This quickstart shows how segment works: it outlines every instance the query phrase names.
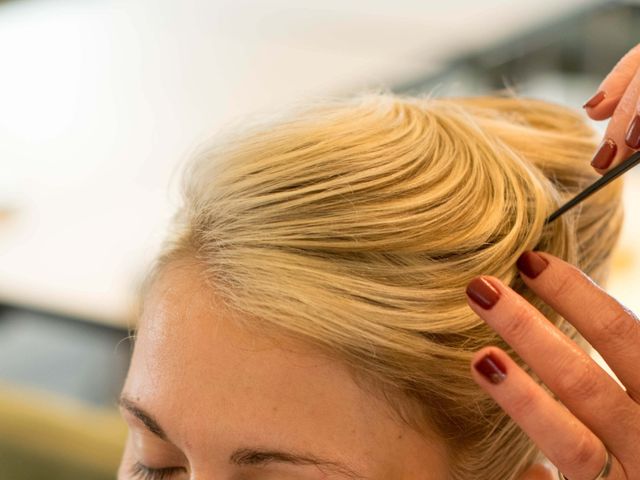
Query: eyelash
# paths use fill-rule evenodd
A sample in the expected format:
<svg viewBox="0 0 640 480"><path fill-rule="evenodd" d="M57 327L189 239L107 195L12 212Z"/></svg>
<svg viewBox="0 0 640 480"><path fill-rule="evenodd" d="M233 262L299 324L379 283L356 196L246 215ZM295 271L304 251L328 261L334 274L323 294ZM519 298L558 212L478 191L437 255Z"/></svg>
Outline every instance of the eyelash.
<svg viewBox="0 0 640 480"><path fill-rule="evenodd" d="M134 477L141 480L164 480L169 478L174 475L185 471L184 467L172 467L157 469L148 467L138 462L137 462L132 465L131 472Z"/></svg>

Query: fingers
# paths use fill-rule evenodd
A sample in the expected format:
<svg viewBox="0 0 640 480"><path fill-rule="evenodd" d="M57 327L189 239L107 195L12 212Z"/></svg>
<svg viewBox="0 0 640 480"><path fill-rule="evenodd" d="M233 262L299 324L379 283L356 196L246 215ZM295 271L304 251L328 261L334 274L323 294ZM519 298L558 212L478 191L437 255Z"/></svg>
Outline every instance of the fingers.
<svg viewBox="0 0 640 480"><path fill-rule="evenodd" d="M632 405L637 407L616 382L579 347L550 322L536 309L522 297L495 277L484 276L474 279L469 285L467 291L470 298L469 305L482 319L501 335L575 416L599 438L605 438L614 451L629 452L635 448L629 445L629 432L619 428L626 421Z"/></svg>
<svg viewBox="0 0 640 480"><path fill-rule="evenodd" d="M625 387L632 398L640 402L640 376L637 369L640 364L640 322L634 314L600 288L586 275L574 266L558 258L544 252L525 252L518 261L524 282L545 302L575 327L594 348L598 351Z"/></svg>
<svg viewBox="0 0 640 480"><path fill-rule="evenodd" d="M602 142L595 153L591 163L598 173L602 174L618 164L640 147L640 118L635 119L639 112L640 88L640 44L627 53L618 63L598 88L598 93L584 105L590 117L599 120L611 117Z"/></svg>
<svg viewBox="0 0 640 480"><path fill-rule="evenodd" d="M547 460L544 464L536 464L532 465L529 469L518 478L518 480L554 480L558 478L555 474L556 470Z"/></svg>
<svg viewBox="0 0 640 480"><path fill-rule="evenodd" d="M487 347L475 353L472 362L472 374L476 382L493 397L496 401L535 443L546 456L564 475L573 480L591 480L597 476L605 462L605 446L592 432L569 411L552 398L504 352L496 347ZM614 479L623 479L620 466L616 460L609 478ZM503 371L493 371L496 367ZM492 383L498 379L500 383Z"/></svg>
<svg viewBox="0 0 640 480"><path fill-rule="evenodd" d="M583 106L590 117L595 120L603 120L610 117L613 113L624 93L634 77L636 72L640 66L640 43L624 55L600 84L596 90L596 94L589 99Z"/></svg>

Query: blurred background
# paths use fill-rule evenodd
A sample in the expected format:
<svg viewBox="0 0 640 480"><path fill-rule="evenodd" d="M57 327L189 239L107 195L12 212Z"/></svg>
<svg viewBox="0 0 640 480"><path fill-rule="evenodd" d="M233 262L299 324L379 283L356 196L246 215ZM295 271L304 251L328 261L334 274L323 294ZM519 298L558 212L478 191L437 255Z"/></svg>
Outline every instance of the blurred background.
<svg viewBox="0 0 640 480"><path fill-rule="evenodd" d="M136 288L157 249L176 202L179 167L193 149L228 122L310 96L347 94L371 87L387 87L402 93L432 92L436 95L477 94L508 86L524 94L579 108L625 52L637 43L640 2L472 0L428 1L418 0L17 0L0 2L0 479L114 479L126 431L114 404L125 375L131 349L128 334L137 313ZM631 309L640 312L640 296L632 290L640 277L637 242L640 224L633 207L640 203L640 170L626 174L627 225L616 253L610 291ZM607 124L592 122L602 133Z"/></svg>

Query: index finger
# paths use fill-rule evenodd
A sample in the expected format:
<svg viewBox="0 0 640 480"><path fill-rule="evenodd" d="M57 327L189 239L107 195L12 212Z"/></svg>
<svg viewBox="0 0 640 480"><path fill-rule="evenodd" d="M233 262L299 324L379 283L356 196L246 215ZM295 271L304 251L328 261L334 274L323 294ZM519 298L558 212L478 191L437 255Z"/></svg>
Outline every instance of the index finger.
<svg viewBox="0 0 640 480"><path fill-rule="evenodd" d="M591 163L598 173L602 174L618 164L640 147L640 110L638 106L640 95L640 69L634 68L633 75L616 106L608 125L602 142L595 154Z"/></svg>
<svg viewBox="0 0 640 480"><path fill-rule="evenodd" d="M587 115L594 120L603 120L610 117L613 113L624 93L634 77L636 72L640 66L640 43L630 50L620 59L601 83L596 90L596 94L591 97L583 106L586 110Z"/></svg>
<svg viewBox="0 0 640 480"><path fill-rule="evenodd" d="M640 364L640 323L635 315L603 290L578 268L554 256L544 252L524 252L518 260L517 265L525 282L537 295L577 329L584 337L600 354L626 388L628 395L640 402L640 376L637 369Z"/></svg>

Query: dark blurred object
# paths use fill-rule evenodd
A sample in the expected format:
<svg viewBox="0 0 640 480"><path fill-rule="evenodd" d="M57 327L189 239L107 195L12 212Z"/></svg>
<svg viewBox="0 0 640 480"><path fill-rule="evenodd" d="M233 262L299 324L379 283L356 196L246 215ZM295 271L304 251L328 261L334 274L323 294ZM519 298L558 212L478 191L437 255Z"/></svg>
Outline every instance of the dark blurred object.
<svg viewBox="0 0 640 480"><path fill-rule="evenodd" d="M20 388L0 383L0 478L10 480L68 480L72 479L95 480L113 479L120 459L126 435L126 428L115 409L99 409L88 407L81 403L33 389Z"/></svg>
<svg viewBox="0 0 640 480"><path fill-rule="evenodd" d="M122 450L126 429L115 407L115 401L122 385L130 357L131 347L127 331L67 317L15 306L2 306L0 310L0 478L15 480L95 479L100 480L113 478Z"/></svg>
<svg viewBox="0 0 640 480"><path fill-rule="evenodd" d="M121 387L128 365L131 347L128 338L128 333L124 330L29 309L6 306L0 310L0 381L32 387L70 397L98 407L112 407Z"/></svg>
<svg viewBox="0 0 640 480"><path fill-rule="evenodd" d="M416 79L397 86L394 90L405 93L426 92L437 86L448 90L451 85L461 84L463 91L455 93L480 93L515 85L520 92L529 90L532 83L539 82L543 78L564 76L566 81L572 77L582 77L587 84L598 85L623 55L638 43L637 26L640 21L640 6L635 2L610 2L595 6L589 6L571 16L501 41L492 47L480 50L469 49L468 53L450 61L447 67L435 75Z"/></svg>

